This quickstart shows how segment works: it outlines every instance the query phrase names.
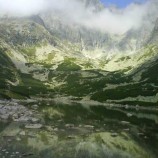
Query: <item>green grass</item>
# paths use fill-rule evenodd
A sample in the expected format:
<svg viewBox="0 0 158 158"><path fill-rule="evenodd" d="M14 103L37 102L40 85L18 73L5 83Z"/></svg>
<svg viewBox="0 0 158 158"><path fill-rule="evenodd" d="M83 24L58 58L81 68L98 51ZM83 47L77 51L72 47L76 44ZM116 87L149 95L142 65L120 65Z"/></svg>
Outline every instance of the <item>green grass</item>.
<svg viewBox="0 0 158 158"><path fill-rule="evenodd" d="M50 62L54 59L55 55L53 52L49 54L48 55L48 62Z"/></svg>
<svg viewBox="0 0 158 158"><path fill-rule="evenodd" d="M15 86L11 87L11 91L18 94L28 97L32 95L35 95L40 93L45 94L47 93L47 87L40 81L35 79L29 74L25 74L19 73L22 80L22 82L19 86Z"/></svg>
<svg viewBox="0 0 158 158"><path fill-rule="evenodd" d="M81 65L85 67L84 68L88 69L92 69L93 68L93 64L89 61Z"/></svg>
<svg viewBox="0 0 158 158"><path fill-rule="evenodd" d="M10 59L7 55L7 53L6 55L7 49L5 48L0 47L0 88L4 89L8 87L8 82L7 82L8 80L12 82L15 82L17 77L18 77L17 71L14 65Z"/></svg>
<svg viewBox="0 0 158 158"><path fill-rule="evenodd" d="M76 71L81 70L81 67L79 65L75 64L71 58L69 59L70 58L66 58L62 64L60 64L56 70L59 71Z"/></svg>
<svg viewBox="0 0 158 158"><path fill-rule="evenodd" d="M116 87L115 89L108 89L104 91L101 91L97 92L93 95L92 95L91 99L99 101L105 101L109 99L112 100L118 100L130 97L136 97L140 95L143 96L154 96L158 93L157 92L158 89L156 89L149 85L150 86L146 87L146 90L142 89L142 86L144 85L137 83L139 84L128 84L130 85Z"/></svg>
<svg viewBox="0 0 158 158"><path fill-rule="evenodd" d="M122 57L115 62L122 62L126 60L130 60L132 58L129 56L125 56L127 57Z"/></svg>
<svg viewBox="0 0 158 158"><path fill-rule="evenodd" d="M157 52L158 47L157 49L157 46L153 45L149 45L149 47L148 45L145 52L138 60L138 61L146 58L152 57L154 54L156 50Z"/></svg>
<svg viewBox="0 0 158 158"><path fill-rule="evenodd" d="M21 50L22 52L30 57L35 57L36 49L36 47L35 46L31 46L33 47L23 48Z"/></svg>

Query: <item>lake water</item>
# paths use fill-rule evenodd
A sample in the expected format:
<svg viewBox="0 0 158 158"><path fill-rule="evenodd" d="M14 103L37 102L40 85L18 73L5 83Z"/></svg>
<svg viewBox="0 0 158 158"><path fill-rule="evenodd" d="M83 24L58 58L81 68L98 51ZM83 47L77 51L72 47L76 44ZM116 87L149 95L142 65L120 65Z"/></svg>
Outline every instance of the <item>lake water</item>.
<svg viewBox="0 0 158 158"><path fill-rule="evenodd" d="M44 126L40 129L26 129L24 123L11 122L0 122L0 158L9 158L13 157L18 158L22 157L37 158L158 158L158 110L146 109L114 108L99 106L92 106L76 104L66 105L68 104L59 104L51 102L48 103L40 101L38 110L33 110L41 118L40 122ZM28 104L28 108L31 108L32 104Z"/></svg>

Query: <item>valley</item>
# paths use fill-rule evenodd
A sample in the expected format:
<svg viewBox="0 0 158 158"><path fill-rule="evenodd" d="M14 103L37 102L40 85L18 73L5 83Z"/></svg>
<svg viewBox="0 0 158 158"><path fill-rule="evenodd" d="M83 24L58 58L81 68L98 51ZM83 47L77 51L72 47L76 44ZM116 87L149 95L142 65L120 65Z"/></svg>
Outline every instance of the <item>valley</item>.
<svg viewBox="0 0 158 158"><path fill-rule="evenodd" d="M110 33L117 30L115 25L114 30L106 30L98 29L99 21L92 27L79 13L79 9L86 13L87 17L102 15L107 8L98 0L76 0L73 4L78 6L75 13L71 18L67 14L68 10L60 10L60 7L51 11L49 10L27 16L12 16L6 15L2 16L0 11L0 158L21 158L25 157L32 158L137 158L157 158L158 154L158 74L158 17L154 17L148 13L146 17L142 20L142 26L134 29L134 27L123 33ZM114 14L125 14L117 8L111 6L108 11ZM157 2L153 0L153 5L158 6ZM77 18L82 21L80 23Z"/></svg>

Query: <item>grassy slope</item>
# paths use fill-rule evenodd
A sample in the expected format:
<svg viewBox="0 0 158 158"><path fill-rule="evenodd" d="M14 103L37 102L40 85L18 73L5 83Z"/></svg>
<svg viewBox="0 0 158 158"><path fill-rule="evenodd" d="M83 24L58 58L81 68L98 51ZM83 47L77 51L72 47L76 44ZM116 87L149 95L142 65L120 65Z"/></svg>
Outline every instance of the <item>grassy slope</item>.
<svg viewBox="0 0 158 158"><path fill-rule="evenodd" d="M1 48L0 49L0 87L0 98L22 98L29 97L29 95L34 95L40 93L38 92L45 93L46 93L46 88L43 84L43 83L35 79L33 79L31 75L23 74L19 72L18 71L15 67L11 60L6 54L7 49ZM12 83L10 82L15 83L17 80L19 80L19 84L18 85L10 84ZM32 88L29 88L30 87Z"/></svg>
<svg viewBox="0 0 158 158"><path fill-rule="evenodd" d="M16 76L17 72L15 67L8 56L4 53L8 50L7 49L0 47L0 98L2 97L6 97L8 98L6 94L10 86L8 82L8 81L15 82L16 80Z"/></svg>
<svg viewBox="0 0 158 158"><path fill-rule="evenodd" d="M139 96L151 96L156 97L156 95L158 92L158 75L157 77L158 71L158 58L157 60L151 61L147 63L145 63L138 68L134 74L128 76L124 81L125 82L129 83L129 84L116 87L115 89L108 89L103 91L99 91L92 95L91 99L97 100L99 101L114 100L118 100L126 98L131 97L135 98ZM121 103L127 104L125 103L144 105L150 104L153 105L158 105L158 103L152 103L140 102L136 100L134 101L125 101ZM133 79L143 70L142 75L141 73L141 78L139 82L134 82Z"/></svg>

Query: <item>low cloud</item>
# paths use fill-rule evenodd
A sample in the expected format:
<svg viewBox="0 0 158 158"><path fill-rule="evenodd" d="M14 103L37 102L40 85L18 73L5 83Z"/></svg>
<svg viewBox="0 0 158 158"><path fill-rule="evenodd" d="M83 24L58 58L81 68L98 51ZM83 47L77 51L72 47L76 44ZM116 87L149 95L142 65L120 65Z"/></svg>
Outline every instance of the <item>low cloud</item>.
<svg viewBox="0 0 158 158"><path fill-rule="evenodd" d="M132 4L123 9L120 9L113 7L101 9L100 11L96 11L94 6L93 8L93 6L86 7L82 0L27 0L0 0L0 15L3 16L5 15L14 17L18 16L29 16L37 14L41 14L46 12L50 12L55 13L66 22L70 24L76 24L89 28L94 29L105 32L116 34L122 34L129 30L133 28L136 29L140 27L144 24L145 19L150 15L153 19L157 17L154 15L156 15L158 7L156 1L154 0L147 1L146 3L142 4Z"/></svg>

